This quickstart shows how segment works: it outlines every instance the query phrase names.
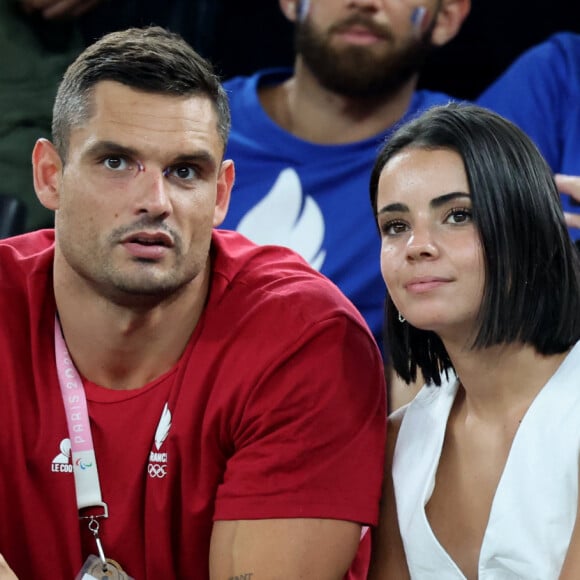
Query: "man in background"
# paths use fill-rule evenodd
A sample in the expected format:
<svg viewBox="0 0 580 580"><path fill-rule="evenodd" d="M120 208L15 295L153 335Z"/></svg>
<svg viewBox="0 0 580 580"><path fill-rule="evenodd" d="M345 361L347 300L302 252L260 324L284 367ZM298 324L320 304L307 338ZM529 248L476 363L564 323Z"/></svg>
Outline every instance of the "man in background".
<svg viewBox="0 0 580 580"><path fill-rule="evenodd" d="M275 243L290 247L297 251L315 268L333 280L361 311L380 343L385 289L377 266L379 248L374 217L367 202L368 180L377 150L394 125L433 105L447 102L450 98L444 94L416 90L420 70L428 52L454 37L469 11L470 0L397 0L393 1L365 0L280 0L280 7L287 18L295 23L296 58L293 70L261 71L250 77L237 77L225 83L232 105L232 132L228 153L236 162L238 170L229 213L223 225L237 230L260 244Z"/></svg>

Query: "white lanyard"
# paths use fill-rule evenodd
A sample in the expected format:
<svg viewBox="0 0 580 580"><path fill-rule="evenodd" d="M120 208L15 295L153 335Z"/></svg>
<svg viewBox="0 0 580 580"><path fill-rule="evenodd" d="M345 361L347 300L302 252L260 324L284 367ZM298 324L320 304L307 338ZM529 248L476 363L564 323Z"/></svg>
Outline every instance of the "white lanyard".
<svg viewBox="0 0 580 580"><path fill-rule="evenodd" d="M99 524L96 517L108 518L108 507L102 498L85 394L81 379L70 356L63 337L58 319L55 315L54 337L55 341L55 354L57 370L66 417L71 445L71 453L78 511L90 507L99 507L103 509L103 514L78 517L89 520L88 527L94 536L102 563L106 568L106 561L98 534Z"/></svg>
<svg viewBox="0 0 580 580"><path fill-rule="evenodd" d="M102 499L97 467L90 426L85 393L81 379L71 359L64 341L58 320L55 317L55 352L57 369L65 411L71 445L71 451L78 509L98 506L103 508L107 514L107 506Z"/></svg>

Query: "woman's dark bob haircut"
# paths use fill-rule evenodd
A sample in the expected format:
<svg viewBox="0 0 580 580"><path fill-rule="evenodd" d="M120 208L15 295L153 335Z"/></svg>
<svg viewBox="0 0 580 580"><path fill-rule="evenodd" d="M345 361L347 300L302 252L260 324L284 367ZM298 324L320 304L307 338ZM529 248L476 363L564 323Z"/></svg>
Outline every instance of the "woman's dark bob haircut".
<svg viewBox="0 0 580 580"><path fill-rule="evenodd" d="M518 342L533 345L540 354L563 353L580 339L580 255L568 235L558 192L550 168L529 138L513 124L489 110L472 105L450 104L431 109L399 128L385 144L377 157L370 180L371 203L376 216L379 176L389 160L405 149L452 150L462 158L472 200L474 223L479 233L484 255L485 275L484 293L478 316L479 330L473 341L473 349ZM408 323L399 321L397 308L388 296L385 311L385 343L389 345L395 371L407 382L416 380L418 367L427 382L441 384L440 374L453 367L442 341L434 332L417 329Z"/></svg>

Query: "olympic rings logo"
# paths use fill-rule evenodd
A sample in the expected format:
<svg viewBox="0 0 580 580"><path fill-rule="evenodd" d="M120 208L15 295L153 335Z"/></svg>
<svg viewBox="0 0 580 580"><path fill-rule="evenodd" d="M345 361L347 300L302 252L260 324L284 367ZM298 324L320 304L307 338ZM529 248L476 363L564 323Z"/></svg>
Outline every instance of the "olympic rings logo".
<svg viewBox="0 0 580 580"><path fill-rule="evenodd" d="M165 465L154 464L148 463L148 473L151 478L161 478L165 477L167 473Z"/></svg>

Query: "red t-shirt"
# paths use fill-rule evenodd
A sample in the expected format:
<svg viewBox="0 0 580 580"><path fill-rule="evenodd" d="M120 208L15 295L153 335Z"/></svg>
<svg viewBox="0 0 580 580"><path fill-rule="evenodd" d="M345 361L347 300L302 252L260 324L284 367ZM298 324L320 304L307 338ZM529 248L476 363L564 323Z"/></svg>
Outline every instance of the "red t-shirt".
<svg viewBox="0 0 580 580"><path fill-rule="evenodd" d="M212 244L212 277L207 305L180 361L166 374L137 390L112 390L84 381L103 497L111 516L102 523L101 536L106 555L115 559L137 580L152 578L207 578L210 536L213 520L308 517L337 519L376 524L382 476L385 423L385 390L380 352L361 317L330 281L313 271L290 251L277 247L257 247L236 233L215 231ZM94 541L77 512L67 428L55 363L53 331L55 307L52 286L53 232L46 230L0 242L0 427L0 551L21 579L46 578L73 579L89 553L95 553Z"/></svg>

